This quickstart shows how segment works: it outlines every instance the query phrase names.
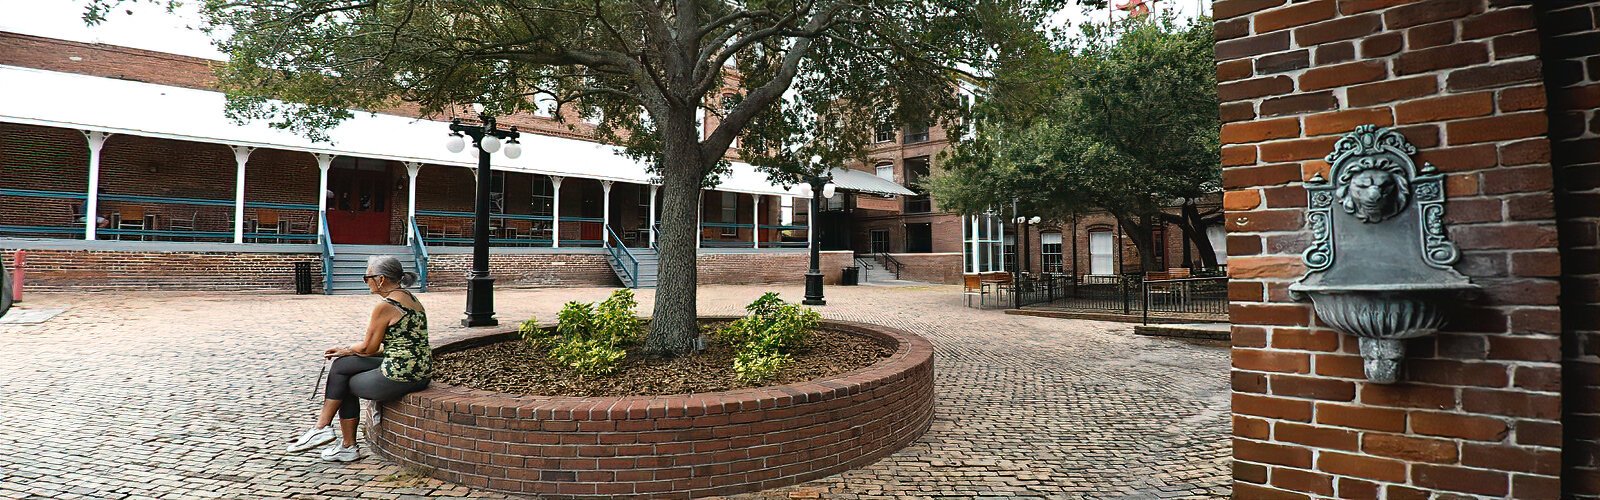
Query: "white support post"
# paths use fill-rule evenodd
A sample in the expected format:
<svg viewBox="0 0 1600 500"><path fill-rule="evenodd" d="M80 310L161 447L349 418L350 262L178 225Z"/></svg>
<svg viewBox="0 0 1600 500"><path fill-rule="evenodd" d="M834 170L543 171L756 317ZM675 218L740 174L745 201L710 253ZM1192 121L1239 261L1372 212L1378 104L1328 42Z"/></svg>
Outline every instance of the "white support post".
<svg viewBox="0 0 1600 500"><path fill-rule="evenodd" d="M552 223L551 228L552 248L560 248L560 217L561 195L561 185L564 178L559 176L550 176L552 187Z"/></svg>
<svg viewBox="0 0 1600 500"><path fill-rule="evenodd" d="M323 236L323 229L319 219L325 217L327 209L329 178L329 172L333 161L336 155L326 154L314 154L320 171L319 178L318 203L318 221L313 222L316 226L316 235Z"/></svg>
<svg viewBox="0 0 1600 500"><path fill-rule="evenodd" d="M84 205L85 235L85 240L95 240L98 221L98 210L99 176L101 151L105 142L111 134L99 131L87 131L81 131L86 138L89 150L89 171L87 183L86 201Z"/></svg>
<svg viewBox="0 0 1600 500"><path fill-rule="evenodd" d="M753 248L760 249L760 234L761 212L760 208L761 194L751 194L754 201L753 208Z"/></svg>
<svg viewBox="0 0 1600 500"><path fill-rule="evenodd" d="M980 235L980 226L978 225L977 216L969 216L971 227L971 233L972 239L969 246L971 267L974 274L981 274L981 269L979 266L979 257L978 250Z"/></svg>
<svg viewBox="0 0 1600 500"><path fill-rule="evenodd" d="M999 267L996 271L1004 271L1007 269L1006 264L1004 246L1005 248L1004 238L1006 221L1002 218L999 222L1000 230L997 236L998 242Z"/></svg>
<svg viewBox="0 0 1600 500"><path fill-rule="evenodd" d="M420 173L421 163L413 162L404 163L408 173L408 216L406 224L406 229L408 245L415 244L412 227L414 227L417 207L416 200L417 179Z"/></svg>
<svg viewBox="0 0 1600 500"><path fill-rule="evenodd" d="M602 204L603 208L602 223L602 248L609 247L609 240L611 232L609 225L610 221L611 190L613 185L613 181L606 180L601 182L603 193L603 197Z"/></svg>
<svg viewBox="0 0 1600 500"><path fill-rule="evenodd" d="M234 219L234 244L244 244L245 184L246 178L246 163L254 148L242 146L230 146L234 154L237 167L236 172L236 194Z"/></svg>
<svg viewBox="0 0 1600 500"><path fill-rule="evenodd" d="M652 249L655 245L657 236L656 231L656 210L658 185L650 184L650 204L648 210L648 218L649 242Z"/></svg>

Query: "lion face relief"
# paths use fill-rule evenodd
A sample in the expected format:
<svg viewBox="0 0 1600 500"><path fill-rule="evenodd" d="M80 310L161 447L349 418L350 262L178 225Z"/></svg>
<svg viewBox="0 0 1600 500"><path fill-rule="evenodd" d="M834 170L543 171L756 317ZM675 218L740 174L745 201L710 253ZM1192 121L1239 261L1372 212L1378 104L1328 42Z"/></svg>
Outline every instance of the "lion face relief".
<svg viewBox="0 0 1600 500"><path fill-rule="evenodd" d="M1403 210L1408 196L1408 183L1404 177L1395 171L1399 167L1388 160L1374 161L1365 159L1349 167L1341 176L1343 181L1336 191L1344 210L1363 222L1376 223L1389 218Z"/></svg>

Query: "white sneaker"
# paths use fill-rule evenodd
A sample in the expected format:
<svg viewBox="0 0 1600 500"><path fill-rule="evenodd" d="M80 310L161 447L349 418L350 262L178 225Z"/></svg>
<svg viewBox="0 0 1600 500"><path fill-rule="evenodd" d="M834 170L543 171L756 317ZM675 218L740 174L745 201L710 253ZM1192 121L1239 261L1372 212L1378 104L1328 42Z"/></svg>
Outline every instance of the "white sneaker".
<svg viewBox="0 0 1600 500"><path fill-rule="evenodd" d="M327 443L334 440L338 435L333 425L330 425L309 430L299 438L287 445L286 451L290 453L295 453L305 451Z"/></svg>
<svg viewBox="0 0 1600 500"><path fill-rule="evenodd" d="M346 447L339 443L334 443L323 449L320 454L321 458L326 461L343 462L350 462L359 459L358 446L352 446Z"/></svg>

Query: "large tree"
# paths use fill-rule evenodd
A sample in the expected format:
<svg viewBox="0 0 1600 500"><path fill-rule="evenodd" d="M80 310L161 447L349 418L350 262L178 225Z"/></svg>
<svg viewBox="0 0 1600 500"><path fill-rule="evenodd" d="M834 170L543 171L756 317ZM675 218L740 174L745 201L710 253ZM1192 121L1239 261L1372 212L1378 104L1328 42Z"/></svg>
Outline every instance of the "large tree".
<svg viewBox="0 0 1600 500"><path fill-rule="evenodd" d="M1100 208L1112 215L1138 247L1144 269L1154 268L1152 228L1162 222L1178 224L1206 262L1215 265L1215 255L1204 235L1205 225L1215 221L1215 214L1201 213L1193 203L1219 190L1220 172L1217 101L1211 24L1205 18L1182 24L1169 16L1082 27L1081 34L1059 47L1055 57L1030 59L1030 64L998 68L996 80L1013 82L985 94L978 106L978 130L973 139L959 144L943 172L930 183L941 204L973 214L989 207L1006 207L1016 199L1024 212L1043 214L1075 213ZM1166 213L1163 209L1173 205L1187 206L1177 214Z"/></svg>
<svg viewBox="0 0 1600 500"><path fill-rule="evenodd" d="M406 102L432 117L476 101L495 114L531 110L549 98L599 121L599 135L623 145L658 174L663 186L660 283L647 347L658 354L687 353L696 334L696 205L699 191L727 169L727 154L737 139L739 156L767 171L778 183L794 183L817 171L809 159L820 154L826 164L838 164L858 152L875 124L957 120L963 107L958 85L963 79L981 80L994 61L1011 51L1009 39L1033 32L1061 0L206 0L201 8L207 29L215 29L218 47L232 57L218 74L236 118L265 120L313 136L357 110L381 110ZM176 3L172 0L91 0L85 18L94 23L125 2ZM704 136L696 128L700 107L719 120Z"/></svg>

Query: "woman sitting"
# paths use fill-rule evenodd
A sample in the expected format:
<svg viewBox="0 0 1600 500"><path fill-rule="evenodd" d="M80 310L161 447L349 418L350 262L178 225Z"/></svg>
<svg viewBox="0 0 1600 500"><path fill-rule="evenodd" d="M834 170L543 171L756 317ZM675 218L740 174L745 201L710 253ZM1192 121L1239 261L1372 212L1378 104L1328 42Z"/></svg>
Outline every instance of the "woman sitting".
<svg viewBox="0 0 1600 500"><path fill-rule="evenodd" d="M304 451L334 440L336 436L331 424L336 411L340 419L341 441L330 445L321 452L322 460L348 462L359 458L355 435L359 420L359 399L390 401L428 386L432 362L425 311L415 296L403 288L416 282L416 274L404 271L398 259L391 256L373 256L369 260L364 280L370 291L384 299L373 308L364 340L346 347L329 348L324 354L326 358L335 358L326 384L326 398L315 427L287 446L289 452Z"/></svg>

